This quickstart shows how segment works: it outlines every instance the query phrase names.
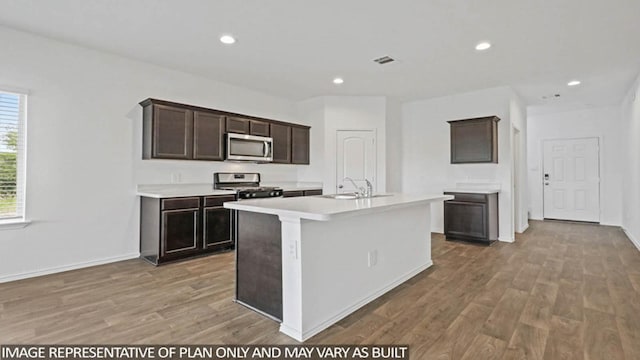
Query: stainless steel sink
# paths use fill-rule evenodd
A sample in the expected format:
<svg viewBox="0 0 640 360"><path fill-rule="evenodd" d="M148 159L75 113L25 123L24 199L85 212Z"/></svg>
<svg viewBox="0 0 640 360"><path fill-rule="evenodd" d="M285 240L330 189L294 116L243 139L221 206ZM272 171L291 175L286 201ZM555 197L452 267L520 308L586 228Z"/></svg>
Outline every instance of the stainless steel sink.
<svg viewBox="0 0 640 360"><path fill-rule="evenodd" d="M344 193L340 194L334 194L322 195L321 197L332 199L341 200L348 200L367 199L372 198L383 197L392 196L392 194L379 194L373 195L369 197L362 197L358 194L354 193Z"/></svg>

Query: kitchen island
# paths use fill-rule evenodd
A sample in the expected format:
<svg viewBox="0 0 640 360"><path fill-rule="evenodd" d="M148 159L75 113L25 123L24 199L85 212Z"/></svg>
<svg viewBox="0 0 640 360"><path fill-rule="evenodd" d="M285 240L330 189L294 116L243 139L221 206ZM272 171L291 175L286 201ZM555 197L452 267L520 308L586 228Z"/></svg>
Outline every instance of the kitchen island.
<svg viewBox="0 0 640 360"><path fill-rule="evenodd" d="M238 211L236 293L237 301L281 322L280 331L299 341L304 341L400 284L431 266L430 203L453 198L445 195L390 194L382 196L352 200L339 200L324 196L315 196L300 198L276 198L227 202L224 207Z"/></svg>

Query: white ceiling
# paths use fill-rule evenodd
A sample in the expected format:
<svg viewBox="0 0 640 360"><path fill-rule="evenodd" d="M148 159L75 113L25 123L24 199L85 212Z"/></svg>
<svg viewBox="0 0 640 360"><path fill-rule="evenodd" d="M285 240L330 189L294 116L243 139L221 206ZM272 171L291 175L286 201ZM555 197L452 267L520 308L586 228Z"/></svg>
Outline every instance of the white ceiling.
<svg viewBox="0 0 640 360"><path fill-rule="evenodd" d="M22 30L110 52L296 100L322 95L385 95L405 101L505 85L513 86L534 109L598 106L618 103L640 69L640 0L492 0L488 1L414 0L389 1L347 0L302 1L298 0L135 0L0 0L0 24ZM231 33L237 37L236 45L224 46L217 40L222 33ZM488 52L477 52L473 47L481 40L488 40L494 45ZM371 60L386 54L398 60L394 63L380 66ZM568 89L566 82L574 78L582 80L582 85ZM336 76L344 77L345 83L338 87L330 81ZM541 96L557 94L562 97L542 101Z"/></svg>

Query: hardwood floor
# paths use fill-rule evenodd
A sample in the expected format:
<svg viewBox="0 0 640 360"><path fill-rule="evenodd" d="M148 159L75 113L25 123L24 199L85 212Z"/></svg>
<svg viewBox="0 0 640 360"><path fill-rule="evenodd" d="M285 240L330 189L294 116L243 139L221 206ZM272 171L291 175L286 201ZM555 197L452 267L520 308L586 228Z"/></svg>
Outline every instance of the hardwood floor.
<svg viewBox="0 0 640 360"><path fill-rule="evenodd" d="M309 344L410 344L413 359L640 359L640 254L619 228L582 224L531 221L530 229L512 244L498 243L490 247L445 241L441 235L434 235L433 248L434 266L309 340ZM295 344L293 340L279 333L277 324L233 302L234 280L233 252L155 268L140 260L132 260L0 285L0 344L18 343L187 344Z"/></svg>

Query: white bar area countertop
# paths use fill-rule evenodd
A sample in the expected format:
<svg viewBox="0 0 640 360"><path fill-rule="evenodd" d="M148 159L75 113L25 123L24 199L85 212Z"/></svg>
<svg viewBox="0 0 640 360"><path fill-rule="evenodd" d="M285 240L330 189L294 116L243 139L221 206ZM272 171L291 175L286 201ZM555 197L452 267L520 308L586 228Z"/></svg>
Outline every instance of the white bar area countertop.
<svg viewBox="0 0 640 360"><path fill-rule="evenodd" d="M300 198L272 198L226 202L223 206L230 209L277 215L281 217L304 219L320 221L328 221L338 217L361 215L368 213L381 211L437 201L441 201L453 199L450 195L432 194L383 194L370 198L361 198L353 200L340 200L329 198L323 195Z"/></svg>
<svg viewBox="0 0 640 360"><path fill-rule="evenodd" d="M501 183L479 182L459 182L455 184L455 187L447 188L443 189L443 192L471 193L474 194L489 194L500 193L501 189Z"/></svg>
<svg viewBox="0 0 640 360"><path fill-rule="evenodd" d="M212 183L183 183L181 184L141 184L137 186L136 195L141 196L155 198L185 197L192 196L204 196L227 195L232 195L237 192L230 190L215 190ZM322 183L316 182L270 182L272 183L263 182L260 186L268 186L279 187L286 191L300 191L307 190L322 189Z"/></svg>
<svg viewBox="0 0 640 360"><path fill-rule="evenodd" d="M273 198L225 202L223 207L244 212L260 213L255 215L276 217L280 222L280 237L282 273L277 279L281 279L282 291L282 321L280 325L281 332L301 342L306 340L431 266L431 203L452 199L451 195L433 194L418 195L412 194L391 194L387 196L347 200L315 196L287 198ZM236 248L237 256L241 256L244 238L238 236ZM271 258L260 260L269 261L277 260ZM245 285L237 282L238 287Z"/></svg>

